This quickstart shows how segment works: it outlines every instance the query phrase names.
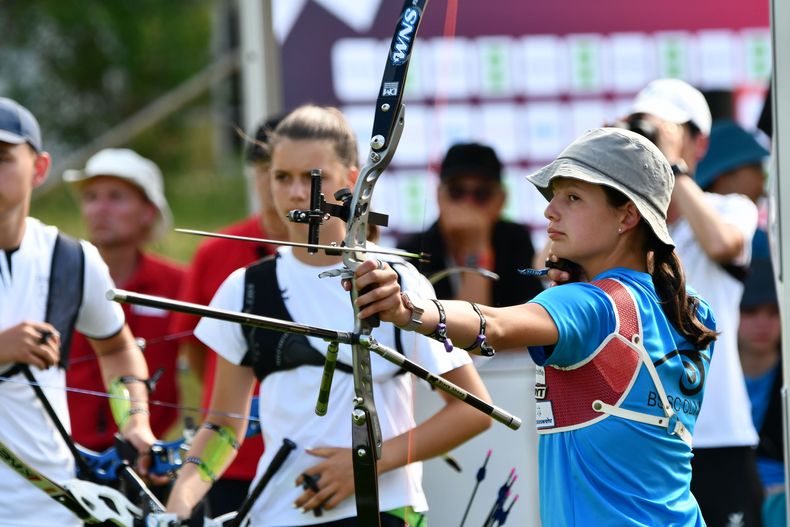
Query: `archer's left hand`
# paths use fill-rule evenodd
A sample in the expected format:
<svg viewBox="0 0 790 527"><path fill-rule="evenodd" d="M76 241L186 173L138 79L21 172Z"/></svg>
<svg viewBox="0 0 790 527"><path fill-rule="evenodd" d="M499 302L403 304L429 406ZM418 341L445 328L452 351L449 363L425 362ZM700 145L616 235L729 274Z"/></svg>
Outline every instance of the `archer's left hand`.
<svg viewBox="0 0 790 527"><path fill-rule="evenodd" d="M168 483L171 478L167 475L158 475L150 474L151 460L150 450L156 439L150 427L148 414L140 413L130 416L121 434L137 450L138 456L134 467L136 472L150 481L153 485L162 485Z"/></svg>
<svg viewBox="0 0 790 527"><path fill-rule="evenodd" d="M360 309L359 317L363 319L378 314L381 320L385 322L391 322L397 325L405 326L410 320L411 312L403 306L400 295L401 290L398 281L398 274L386 263L375 259L365 261L356 268L355 275L356 283L358 290L362 291L370 287L368 291L357 298L356 302ZM350 280L343 280L343 287L348 291L352 289Z"/></svg>
<svg viewBox="0 0 790 527"><path fill-rule="evenodd" d="M317 448L306 450L307 454L325 459L321 462L307 469L305 473L311 476L320 476L317 483L320 492L316 493L311 490L305 490L294 502L295 506L301 508L306 512L314 509L320 506L328 510L334 508L345 499L354 494L354 485L353 462L351 449L345 448ZM301 487L303 481L303 477L299 476L295 483Z"/></svg>

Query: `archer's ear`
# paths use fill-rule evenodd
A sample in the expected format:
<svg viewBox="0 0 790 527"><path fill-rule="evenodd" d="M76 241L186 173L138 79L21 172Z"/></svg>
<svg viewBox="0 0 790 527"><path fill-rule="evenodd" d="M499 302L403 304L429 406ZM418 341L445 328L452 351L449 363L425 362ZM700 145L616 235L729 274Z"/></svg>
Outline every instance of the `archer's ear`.
<svg viewBox="0 0 790 527"><path fill-rule="evenodd" d="M34 168L34 172L32 184L33 188L36 188L42 185L47 179L51 166L51 157L46 151L41 153L35 153Z"/></svg>
<svg viewBox="0 0 790 527"><path fill-rule="evenodd" d="M632 201L628 201L623 208L623 215L621 219L621 226L623 231L629 230L635 227L639 224L642 217L636 206Z"/></svg>
<svg viewBox="0 0 790 527"><path fill-rule="evenodd" d="M351 167L348 169L348 173L347 177L349 182L351 186L355 185L360 172L359 168L357 167Z"/></svg>

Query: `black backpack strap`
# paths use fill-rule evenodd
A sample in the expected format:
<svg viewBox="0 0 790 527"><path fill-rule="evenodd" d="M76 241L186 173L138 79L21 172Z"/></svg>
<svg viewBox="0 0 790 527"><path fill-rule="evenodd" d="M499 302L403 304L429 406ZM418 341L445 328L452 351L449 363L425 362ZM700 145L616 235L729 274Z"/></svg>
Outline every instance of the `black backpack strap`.
<svg viewBox="0 0 790 527"><path fill-rule="evenodd" d="M59 233L56 239L52 257L45 321L53 325L59 333L61 338L60 359L59 366L65 369L67 366L72 334L83 298L84 276L84 254L79 241L64 234Z"/></svg>
<svg viewBox="0 0 790 527"><path fill-rule="evenodd" d="M745 283L748 277L749 271L748 267L732 264L720 264L723 270L729 274L733 278L741 283Z"/></svg>
<svg viewBox="0 0 790 527"><path fill-rule="evenodd" d="M68 363L68 355L70 348L72 334L83 298L84 270L84 254L78 240L58 232L53 250L51 263L45 321L53 325L60 334L61 340L59 366L65 369ZM45 411L72 454L82 476L89 478L92 473L76 447L73 440L61 421L27 364L17 364L3 375L8 376L21 372L30 384Z"/></svg>
<svg viewBox="0 0 790 527"><path fill-rule="evenodd" d="M778 369L770 392L770 396L765 415L762 427L759 431L759 443L757 449L757 455L780 461L784 459L783 449L782 402L781 391L783 382L780 362L777 366Z"/></svg>
<svg viewBox="0 0 790 527"><path fill-rule="evenodd" d="M273 372L291 369L305 365L323 366L326 357L313 347L305 336L249 326L242 326L242 332L249 349L240 363L252 368L260 381ZM288 293L280 289L276 274L277 255L263 259L248 267L245 272L243 312L290 321L293 320L285 305L284 296ZM348 365L337 361L336 369L349 374L354 370Z"/></svg>

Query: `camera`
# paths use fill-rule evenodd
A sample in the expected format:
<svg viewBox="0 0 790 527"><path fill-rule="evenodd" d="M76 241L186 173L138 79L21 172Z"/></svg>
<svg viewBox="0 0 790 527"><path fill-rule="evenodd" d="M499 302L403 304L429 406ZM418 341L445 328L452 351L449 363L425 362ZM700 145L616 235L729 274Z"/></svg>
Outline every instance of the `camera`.
<svg viewBox="0 0 790 527"><path fill-rule="evenodd" d="M645 119L642 114L631 114L624 120L616 121L611 125L614 127L626 129L639 134L650 140L653 144L657 144L658 134L658 130L655 124Z"/></svg>

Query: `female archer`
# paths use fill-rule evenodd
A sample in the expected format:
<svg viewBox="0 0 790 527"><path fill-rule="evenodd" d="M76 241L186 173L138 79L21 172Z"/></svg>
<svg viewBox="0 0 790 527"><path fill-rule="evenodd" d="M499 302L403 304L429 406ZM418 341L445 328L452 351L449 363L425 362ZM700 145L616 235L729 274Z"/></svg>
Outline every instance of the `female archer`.
<svg viewBox="0 0 790 527"><path fill-rule="evenodd" d="M691 439L702 399L705 377L716 336L713 316L707 303L688 289L665 222L674 180L669 164L659 150L643 137L623 129L603 128L590 131L566 148L555 161L527 178L550 200L545 212L552 255L576 263L591 282L576 282L549 288L525 304L501 309L450 300L421 306L419 298L405 286L403 295L392 270L367 261L356 270L358 288L377 286L357 299L361 318L378 313L381 318L402 327L418 316L423 307L419 332L490 353L495 346L510 349L527 346L538 367L536 385L541 513L543 527L575 525L705 525L690 488Z"/></svg>
<svg viewBox="0 0 790 527"><path fill-rule="evenodd" d="M298 446L271 480L251 510L251 524L258 527L307 525L356 526L350 419L354 394L350 347L341 345L328 413L320 418L314 410L327 344L318 339L251 328L204 318L195 331L196 336L219 354L209 420L198 432L169 500L167 509L186 517L233 457L235 448L244 436L246 422L222 415L248 414L254 378L261 380L259 407L266 450L258 465L257 481L271 462L277 448L287 437ZM491 419L449 396L443 409L416 427L412 409L412 380L391 363L373 355L374 396L383 439L382 456L378 463L381 526L401 526L428 507L421 486L421 467L414 463L446 452L488 427ZM319 278L319 274L340 267L342 256L309 253L302 248L280 248L276 255L233 273L218 290L210 305L214 307L246 312L350 331L354 324L353 310L347 294L330 278ZM270 140L273 201L280 214L310 208L311 170L322 169L322 191L327 195L352 185L358 174L355 136L341 113L337 109L307 105L294 110L276 127ZM446 353L440 344L414 334L405 334L387 322L372 331L378 341L403 353L485 400L489 397L466 352ZM432 297L432 288L413 267L395 256L388 261L406 287ZM343 240L346 225L334 217L321 225L320 244ZM306 224L288 223L289 240L307 243L308 233ZM307 477L313 482L313 489L302 489Z"/></svg>

